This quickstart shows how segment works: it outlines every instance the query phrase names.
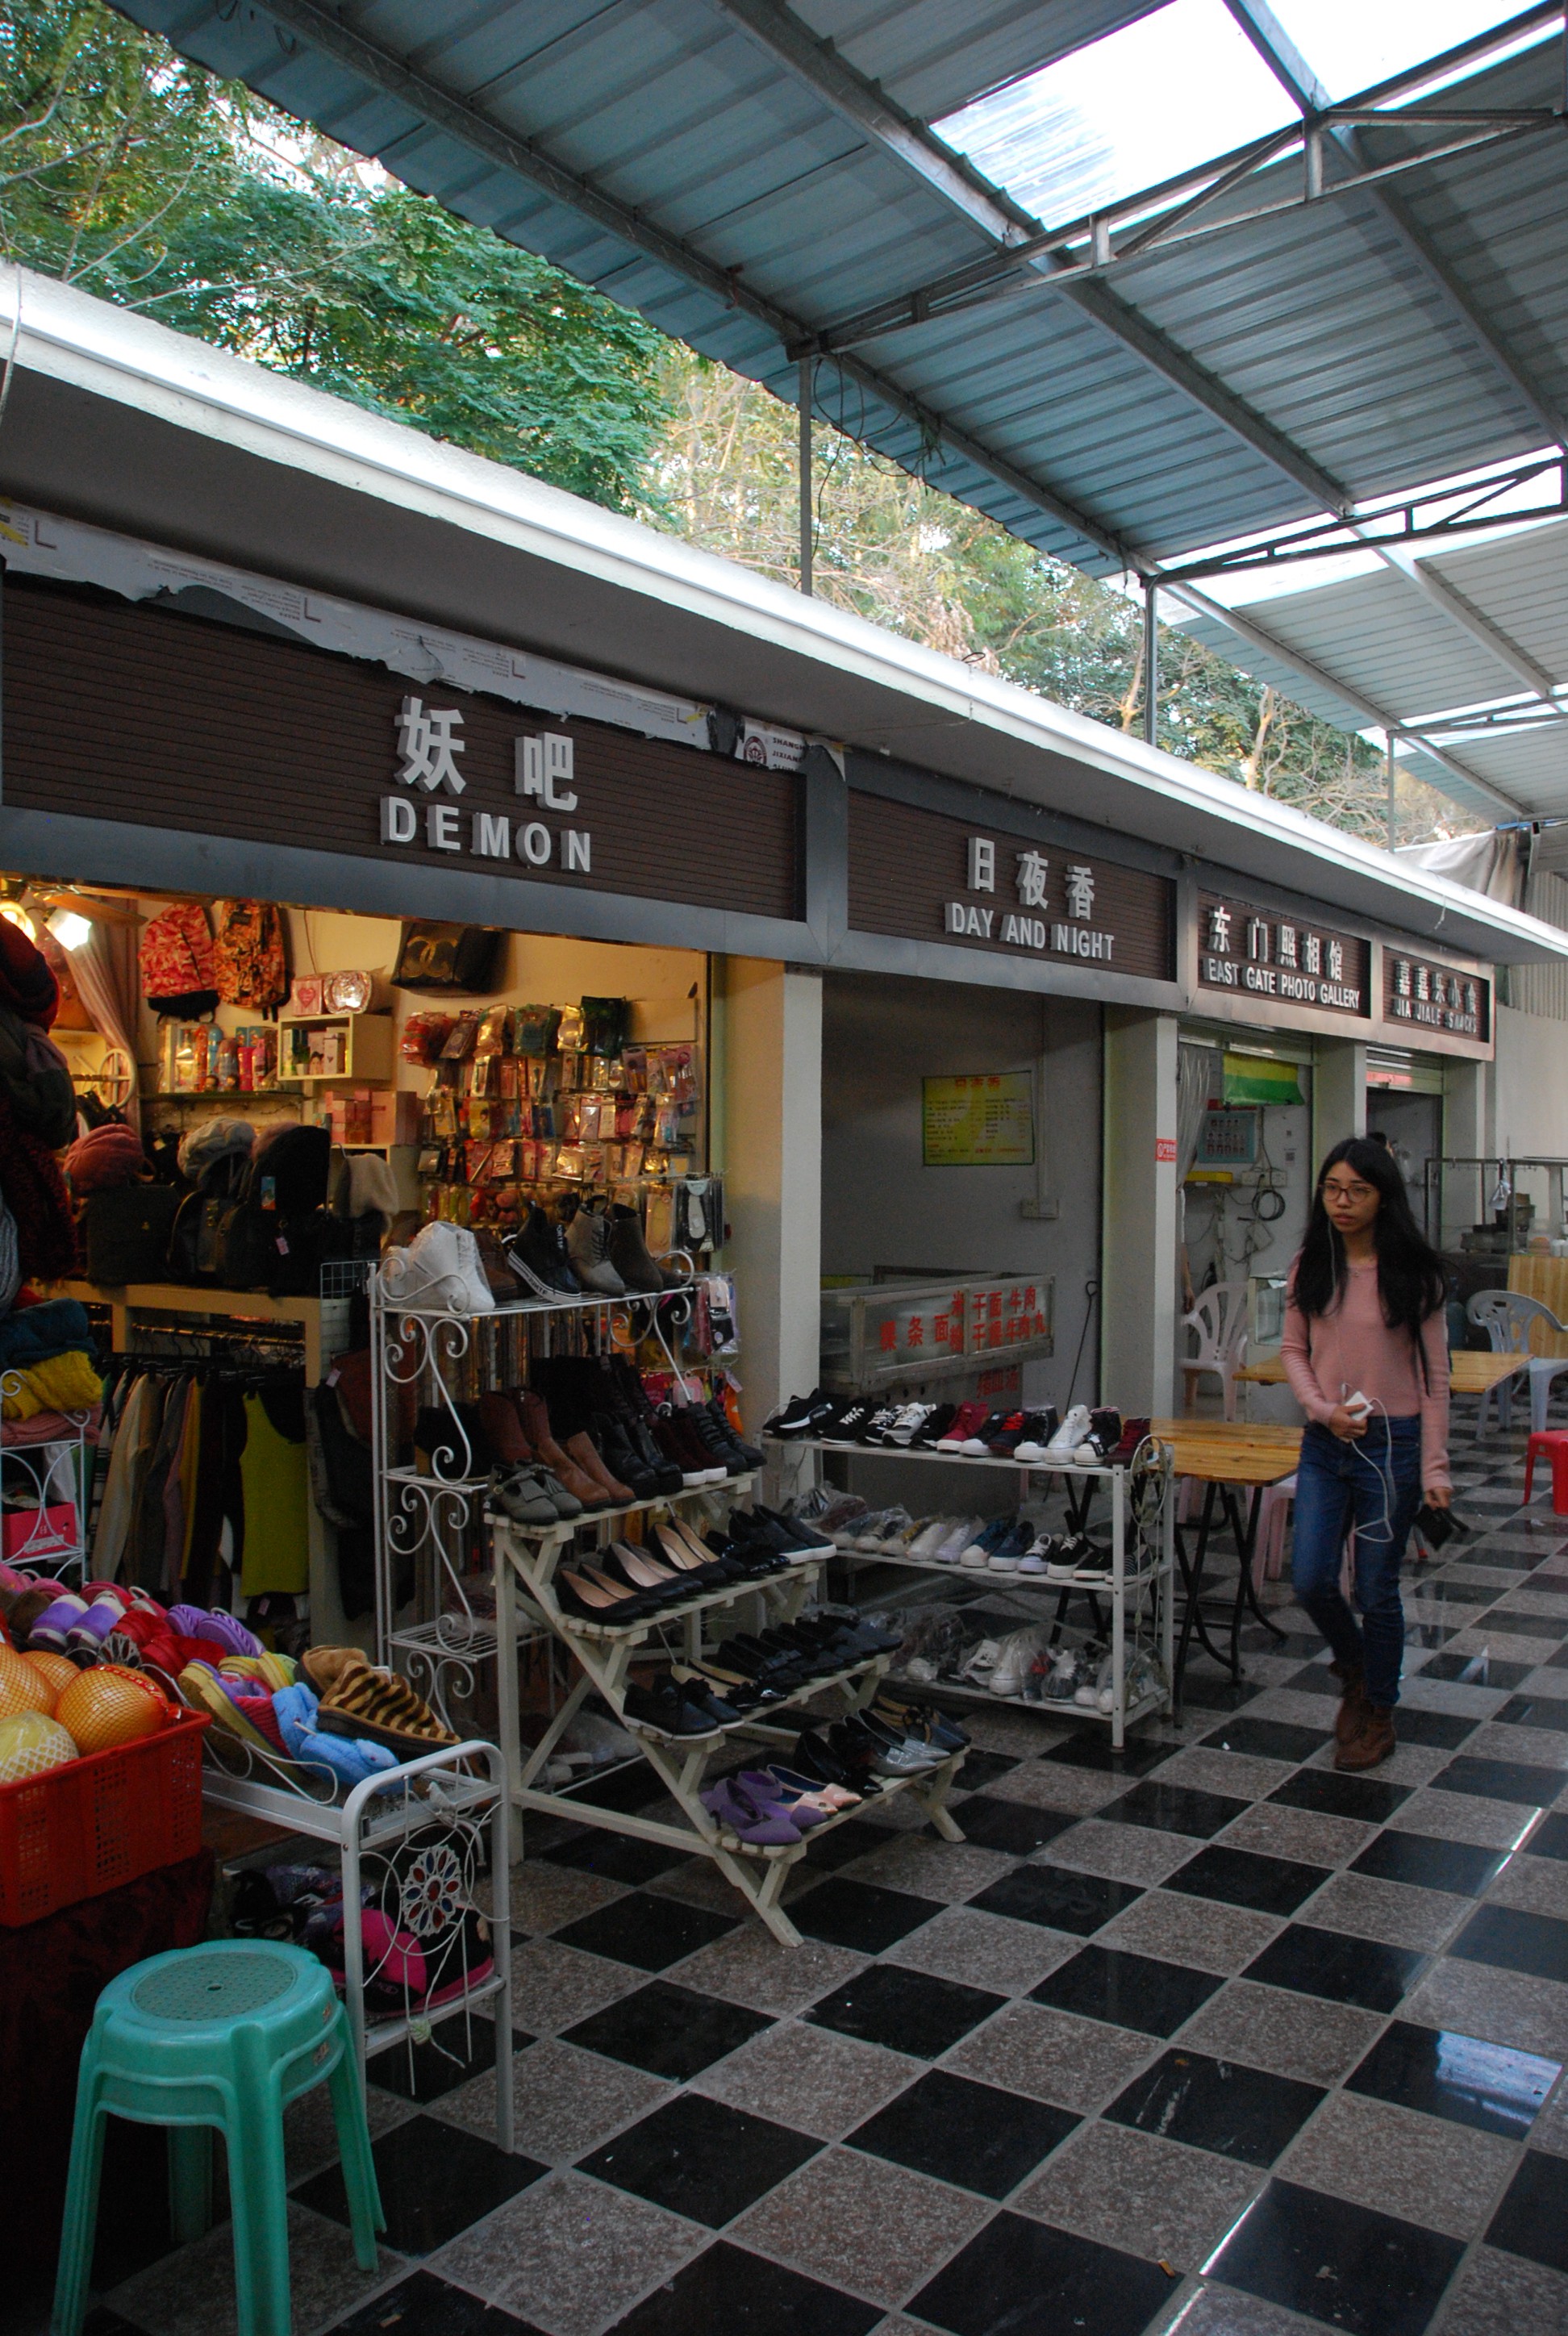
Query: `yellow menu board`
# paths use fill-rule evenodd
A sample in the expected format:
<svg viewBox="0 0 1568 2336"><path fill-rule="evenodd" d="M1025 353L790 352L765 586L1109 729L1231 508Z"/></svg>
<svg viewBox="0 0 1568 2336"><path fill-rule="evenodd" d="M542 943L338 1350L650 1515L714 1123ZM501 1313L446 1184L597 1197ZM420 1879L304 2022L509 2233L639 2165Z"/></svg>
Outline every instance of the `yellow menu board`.
<svg viewBox="0 0 1568 2336"><path fill-rule="evenodd" d="M1035 1155L1032 1074L1026 1072L929 1077L922 1080L922 1138L924 1164L940 1166L1033 1165Z"/></svg>

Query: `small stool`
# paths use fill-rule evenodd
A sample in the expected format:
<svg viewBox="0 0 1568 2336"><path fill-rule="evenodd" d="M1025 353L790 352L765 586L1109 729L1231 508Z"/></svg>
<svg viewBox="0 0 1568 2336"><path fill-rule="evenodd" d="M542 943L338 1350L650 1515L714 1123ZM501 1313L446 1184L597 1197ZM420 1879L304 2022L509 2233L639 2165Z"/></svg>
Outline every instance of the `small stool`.
<svg viewBox="0 0 1568 2336"><path fill-rule="evenodd" d="M385 2227L349 2025L326 1969L308 1952L276 1942L217 1942L151 1958L122 1973L101 1993L83 2051L51 2336L80 2336L92 2267L105 2116L168 2127L171 2221L177 2240L199 2237L210 2224L211 2127L225 2134L232 2214L239 2336L291 2336L291 2317L283 2113L288 2102L325 2081L330 2089L357 2263L367 2272L377 2268L375 2233Z"/></svg>
<svg viewBox="0 0 1568 2336"><path fill-rule="evenodd" d="M1530 1435L1527 1440L1524 1499L1526 1504L1531 1500L1534 1463L1538 1453L1550 1460L1553 1478L1553 1512L1559 1516L1568 1514L1568 1430L1543 1430Z"/></svg>

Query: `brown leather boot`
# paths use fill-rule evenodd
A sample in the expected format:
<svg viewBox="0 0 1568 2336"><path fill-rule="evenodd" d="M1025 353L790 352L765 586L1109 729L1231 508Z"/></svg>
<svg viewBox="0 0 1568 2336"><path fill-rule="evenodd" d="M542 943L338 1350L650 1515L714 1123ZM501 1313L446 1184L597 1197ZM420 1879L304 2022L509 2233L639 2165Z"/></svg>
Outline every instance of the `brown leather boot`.
<svg viewBox="0 0 1568 2336"><path fill-rule="evenodd" d="M1367 1704L1359 1730L1349 1741L1338 1745L1334 1763L1336 1769L1355 1771L1371 1768L1388 1757L1397 1747L1392 1709Z"/></svg>
<svg viewBox="0 0 1568 2336"><path fill-rule="evenodd" d="M504 1392L492 1390L481 1395L477 1400L481 1424L489 1437L498 1460L504 1465L527 1465L534 1456L523 1434L518 1411L510 1395Z"/></svg>
<svg viewBox="0 0 1568 2336"><path fill-rule="evenodd" d="M1352 1740L1360 1730L1368 1708L1363 1671L1359 1667L1342 1666L1337 1660L1329 1665L1331 1672L1342 1681L1341 1698L1335 1718L1334 1732L1337 1744L1341 1746Z"/></svg>
<svg viewBox="0 0 1568 2336"><path fill-rule="evenodd" d="M579 1431L568 1438L564 1449L573 1461L605 1491L616 1505L628 1505L636 1499L635 1493L610 1472L586 1431Z"/></svg>
<svg viewBox="0 0 1568 2336"><path fill-rule="evenodd" d="M541 1397L531 1392L520 1392L517 1398L524 1432L538 1458L588 1510L602 1510L613 1504L609 1494L596 1477L590 1476L557 1443L550 1429L548 1413Z"/></svg>

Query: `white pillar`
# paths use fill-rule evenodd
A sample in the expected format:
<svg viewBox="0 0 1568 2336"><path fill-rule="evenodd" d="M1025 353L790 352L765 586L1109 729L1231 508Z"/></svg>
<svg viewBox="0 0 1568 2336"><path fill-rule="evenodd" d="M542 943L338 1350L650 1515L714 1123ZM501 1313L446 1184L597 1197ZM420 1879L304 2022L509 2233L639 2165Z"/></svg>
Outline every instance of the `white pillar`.
<svg viewBox="0 0 1568 2336"><path fill-rule="evenodd" d="M1312 1126L1313 1130L1314 1171L1332 1147L1350 1136L1364 1136L1367 1131L1367 1046L1361 1041L1320 1038L1314 1049Z"/></svg>
<svg viewBox="0 0 1568 2336"><path fill-rule="evenodd" d="M742 1344L739 1368L747 1427L754 1430L791 1395L806 1393L816 1384L820 1339L822 1037L822 976L767 961L731 957L715 960L716 1049L723 1057L716 1085L719 1142L716 1164L722 1168L730 1238L724 1262L736 1276Z"/></svg>
<svg viewBox="0 0 1568 2336"><path fill-rule="evenodd" d="M1177 1251L1177 1020L1170 1016L1114 1007L1105 1010L1105 1040L1101 1380L1102 1397L1129 1415L1167 1416L1174 1411Z"/></svg>

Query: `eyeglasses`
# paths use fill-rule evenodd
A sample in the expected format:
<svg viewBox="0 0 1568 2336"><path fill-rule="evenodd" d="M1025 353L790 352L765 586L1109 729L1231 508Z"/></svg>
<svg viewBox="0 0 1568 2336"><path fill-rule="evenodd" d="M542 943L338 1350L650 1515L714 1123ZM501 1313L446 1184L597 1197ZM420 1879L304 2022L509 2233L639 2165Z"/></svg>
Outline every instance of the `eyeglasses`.
<svg viewBox="0 0 1568 2336"><path fill-rule="evenodd" d="M1342 1183L1325 1180L1320 1188L1321 1195L1326 1201L1331 1198L1359 1203L1370 1198L1378 1198L1377 1188L1362 1182Z"/></svg>

